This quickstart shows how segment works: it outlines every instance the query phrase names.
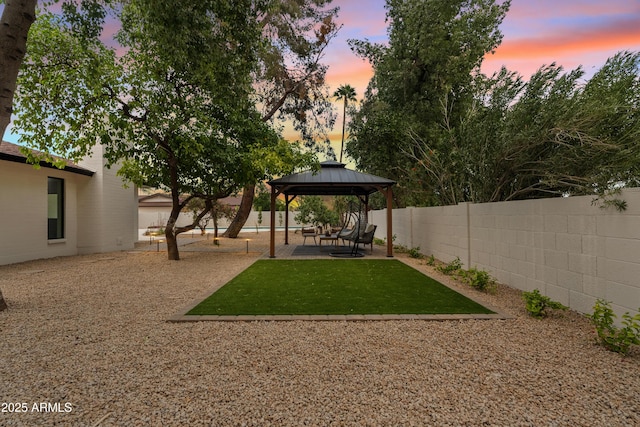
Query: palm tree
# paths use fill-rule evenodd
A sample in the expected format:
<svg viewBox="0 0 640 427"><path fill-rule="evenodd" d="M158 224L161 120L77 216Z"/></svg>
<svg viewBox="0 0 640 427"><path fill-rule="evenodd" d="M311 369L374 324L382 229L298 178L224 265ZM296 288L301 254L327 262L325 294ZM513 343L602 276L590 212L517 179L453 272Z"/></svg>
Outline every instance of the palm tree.
<svg viewBox="0 0 640 427"><path fill-rule="evenodd" d="M338 98L342 98L344 102L343 116L342 131L342 140L341 145L340 156L339 161L342 162L342 157L344 145L345 131L346 118L346 114L347 106L349 101L356 101L356 92L354 88L348 84L344 85L341 85L332 95Z"/></svg>

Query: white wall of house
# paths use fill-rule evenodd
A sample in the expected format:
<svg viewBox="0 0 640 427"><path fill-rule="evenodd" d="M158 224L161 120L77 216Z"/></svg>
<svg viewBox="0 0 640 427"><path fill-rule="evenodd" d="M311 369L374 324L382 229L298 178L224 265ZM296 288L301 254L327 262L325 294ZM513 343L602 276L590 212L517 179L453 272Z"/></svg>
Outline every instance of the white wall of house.
<svg viewBox="0 0 640 427"><path fill-rule="evenodd" d="M122 188L122 180L115 175L115 171L102 168L102 156L99 150L94 158L82 163L82 167L96 171L92 177L53 168L34 169L31 165L9 161L0 161L0 265L15 263L35 259L117 250L132 249L137 238L137 196L134 188ZM65 230L63 239L47 240L47 181L49 176L64 179Z"/></svg>
<svg viewBox="0 0 640 427"><path fill-rule="evenodd" d="M30 165L5 161L1 161L0 171L0 265L14 263L34 259L73 255L77 253L78 232L77 209L78 202L77 197L78 188L86 184L90 177L71 173L55 169L43 168L36 170ZM63 178L65 185L65 238L51 241L47 240L47 177Z"/></svg>
<svg viewBox="0 0 640 427"><path fill-rule="evenodd" d="M91 157L79 162L80 166L96 172L93 177L78 189L78 253L82 254L113 251L133 248L138 238L137 192L133 184L125 185L122 179L117 176L117 167L106 169L102 146L95 146Z"/></svg>
<svg viewBox="0 0 640 427"><path fill-rule="evenodd" d="M625 311L638 312L640 305L640 197L640 189L625 189L620 197L628 203L627 211L619 212L612 208L604 209L593 205L591 196L477 204L467 203L444 207L395 209L393 213L393 232L397 237L395 243L411 248L420 247L420 252L447 262L459 257L466 268L475 267L488 271L500 282L521 290L530 291L536 288L553 299L584 313L591 313L595 299L602 298L612 302L612 307L620 317ZM386 236L386 210L372 212L372 222L378 225L376 233L378 237Z"/></svg>

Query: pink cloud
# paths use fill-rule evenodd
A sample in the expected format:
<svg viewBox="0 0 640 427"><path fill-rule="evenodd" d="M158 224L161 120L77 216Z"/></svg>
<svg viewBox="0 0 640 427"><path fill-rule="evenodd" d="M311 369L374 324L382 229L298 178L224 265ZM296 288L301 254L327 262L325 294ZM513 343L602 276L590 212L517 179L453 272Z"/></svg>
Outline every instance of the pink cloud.
<svg viewBox="0 0 640 427"><path fill-rule="evenodd" d="M589 52L595 50L609 49L622 46L640 47L640 22L616 22L609 26L599 28L594 30L586 28L581 30L573 30L546 34L540 37L523 38L503 41L496 51L495 56L499 58L526 58L574 55L580 52Z"/></svg>
<svg viewBox="0 0 640 427"><path fill-rule="evenodd" d="M573 19L581 17L600 17L620 15L627 15L640 12L640 4L624 0L610 0L605 2L599 1L575 1L539 0L533 1L513 0L505 21L530 22L543 19L563 19L568 18Z"/></svg>
<svg viewBox="0 0 640 427"><path fill-rule="evenodd" d="M369 62L355 58L340 65L335 65L330 67L327 73L326 80L327 85L330 87L332 92L343 84L348 84L356 88L357 98L361 100L363 96L370 79L373 75L373 71Z"/></svg>
<svg viewBox="0 0 640 427"><path fill-rule="evenodd" d="M527 77L537 70L540 66L554 62L566 69L573 69L582 64L588 68L596 65L601 66L607 58L622 50L640 50L640 17L634 17L610 21L598 26L566 27L527 37L510 38L506 37L493 55L486 55L482 70L487 74L499 69L503 65L512 70L516 70L523 76Z"/></svg>

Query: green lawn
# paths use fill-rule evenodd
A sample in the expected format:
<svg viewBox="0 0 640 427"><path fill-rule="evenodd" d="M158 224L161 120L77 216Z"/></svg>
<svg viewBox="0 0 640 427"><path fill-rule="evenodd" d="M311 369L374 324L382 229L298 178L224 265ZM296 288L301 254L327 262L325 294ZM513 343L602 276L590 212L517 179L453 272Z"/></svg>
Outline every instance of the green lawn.
<svg viewBox="0 0 640 427"><path fill-rule="evenodd" d="M377 314L485 314L493 312L397 260L355 260L332 259L328 260L259 260L191 310L186 315L249 315Z"/></svg>

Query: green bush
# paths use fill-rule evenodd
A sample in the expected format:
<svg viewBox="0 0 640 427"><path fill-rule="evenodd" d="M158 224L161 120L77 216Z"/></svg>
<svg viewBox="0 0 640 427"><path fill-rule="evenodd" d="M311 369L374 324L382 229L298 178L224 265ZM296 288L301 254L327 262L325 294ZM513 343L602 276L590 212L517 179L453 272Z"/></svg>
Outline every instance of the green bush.
<svg viewBox="0 0 640 427"><path fill-rule="evenodd" d="M457 272L462 268L462 264L458 256L454 260L447 264L441 265L435 268L439 271L445 274L450 275L451 275Z"/></svg>
<svg viewBox="0 0 640 427"><path fill-rule="evenodd" d="M640 312L632 317L627 311L623 316L622 327L620 328L614 325L616 317L608 302L598 298L593 308L594 312L589 318L596 329L598 343L602 345L609 350L619 353L624 354L628 353L632 345L640 345Z"/></svg>
<svg viewBox="0 0 640 427"><path fill-rule="evenodd" d="M478 290L483 291L488 291L494 288L495 281L488 272L483 270L479 270L475 267L468 270L461 270L459 274L462 279L472 287Z"/></svg>
<svg viewBox="0 0 640 427"><path fill-rule="evenodd" d="M435 258L433 254L427 259L426 264L430 266L434 266L435 264Z"/></svg>
<svg viewBox="0 0 640 427"><path fill-rule="evenodd" d="M461 281L480 291L493 291L495 288L496 282L489 273L483 270L479 270L475 267L468 270L463 269L461 260L458 257L449 263L436 266L436 270L441 272L447 275L454 276ZM435 259L432 254L426 263L429 265L435 265Z"/></svg>
<svg viewBox="0 0 640 427"><path fill-rule="evenodd" d="M535 289L531 292L523 292L523 298L526 303L526 310L532 317L540 318L548 317L547 309L553 309L566 310L567 307L558 302L551 300L548 296L542 295L538 289Z"/></svg>
<svg viewBox="0 0 640 427"><path fill-rule="evenodd" d="M421 259L423 256L420 252L420 247L416 247L408 250L408 253L411 258Z"/></svg>

